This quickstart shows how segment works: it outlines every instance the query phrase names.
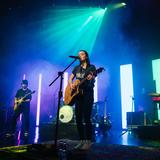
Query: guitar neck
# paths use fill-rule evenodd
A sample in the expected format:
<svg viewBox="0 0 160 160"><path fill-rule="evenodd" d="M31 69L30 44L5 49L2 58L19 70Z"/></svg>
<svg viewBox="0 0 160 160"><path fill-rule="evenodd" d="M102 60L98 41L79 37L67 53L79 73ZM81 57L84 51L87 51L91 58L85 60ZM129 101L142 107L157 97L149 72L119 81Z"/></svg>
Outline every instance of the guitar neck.
<svg viewBox="0 0 160 160"><path fill-rule="evenodd" d="M26 94L26 95L22 97L23 100L32 93L30 93Z"/></svg>
<svg viewBox="0 0 160 160"><path fill-rule="evenodd" d="M106 118L107 117L106 114L106 102L105 100L104 111L104 117Z"/></svg>
<svg viewBox="0 0 160 160"><path fill-rule="evenodd" d="M87 79L87 76L86 78L82 79L80 83L79 82L79 86L83 84Z"/></svg>
<svg viewBox="0 0 160 160"><path fill-rule="evenodd" d="M33 94L34 93L36 92L34 91L32 92L30 92L25 95L23 95L25 96L21 98L24 99L28 96Z"/></svg>
<svg viewBox="0 0 160 160"><path fill-rule="evenodd" d="M92 71L93 76L94 74L98 74L102 72L104 69L105 68L100 67L100 68L93 72ZM87 75L84 79L82 79L78 86L82 85L87 79Z"/></svg>
<svg viewBox="0 0 160 160"><path fill-rule="evenodd" d="M104 117L107 118L107 113L106 115L107 107L107 98L106 96L104 103Z"/></svg>

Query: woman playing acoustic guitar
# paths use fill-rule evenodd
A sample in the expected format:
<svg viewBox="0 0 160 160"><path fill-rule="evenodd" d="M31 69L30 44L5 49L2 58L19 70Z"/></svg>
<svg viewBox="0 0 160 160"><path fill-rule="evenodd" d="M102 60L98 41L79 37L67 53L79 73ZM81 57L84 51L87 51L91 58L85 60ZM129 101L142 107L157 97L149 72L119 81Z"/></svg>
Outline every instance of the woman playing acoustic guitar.
<svg viewBox="0 0 160 160"><path fill-rule="evenodd" d="M76 66L73 70L71 76L70 74L69 83L71 88L73 91L76 87L73 82L74 78L75 78L81 81L82 80L85 78L87 78L87 79L83 84L79 86L79 93L76 97L75 104L75 109L76 121L78 132L80 137L80 141L78 145L74 148L85 149L89 149L91 145L92 132L91 115L92 108L94 100L94 91L93 91L96 73L96 69L94 65L91 65L87 51L83 50L80 50L78 54L79 58L80 64Z"/></svg>

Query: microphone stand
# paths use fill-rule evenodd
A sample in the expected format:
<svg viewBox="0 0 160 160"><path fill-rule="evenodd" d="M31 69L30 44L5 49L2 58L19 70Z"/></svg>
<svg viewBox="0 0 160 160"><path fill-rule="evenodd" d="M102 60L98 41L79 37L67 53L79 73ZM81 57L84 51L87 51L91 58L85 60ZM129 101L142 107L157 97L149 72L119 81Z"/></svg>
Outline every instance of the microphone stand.
<svg viewBox="0 0 160 160"><path fill-rule="evenodd" d="M120 137L126 133L130 131L131 132L132 132L132 128L133 116L132 118L133 114L133 111L134 107L133 109L134 103L135 98L134 97L130 97L132 98L132 103L131 116L131 126L129 130L127 127L126 131L119 135L119 137Z"/></svg>
<svg viewBox="0 0 160 160"><path fill-rule="evenodd" d="M60 78L60 83L58 95L58 99L57 114L56 120L55 135L55 140L54 138L55 145L55 149L57 152L57 142L58 132L59 120L59 116L60 104L62 96L62 90L63 78L64 72L78 59L76 58L63 70L64 71L58 72L58 76L49 84L49 87L53 85L55 82L56 81Z"/></svg>

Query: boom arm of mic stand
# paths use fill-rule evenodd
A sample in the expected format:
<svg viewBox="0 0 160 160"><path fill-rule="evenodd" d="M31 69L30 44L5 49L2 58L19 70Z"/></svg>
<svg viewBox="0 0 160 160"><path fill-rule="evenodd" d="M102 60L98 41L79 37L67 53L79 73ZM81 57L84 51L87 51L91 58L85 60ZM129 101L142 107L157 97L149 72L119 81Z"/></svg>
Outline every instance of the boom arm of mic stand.
<svg viewBox="0 0 160 160"><path fill-rule="evenodd" d="M52 86L52 85L59 77L63 75L66 70L78 59L74 59L62 72L60 73L59 71L60 75L59 73L58 75L49 85L49 87Z"/></svg>

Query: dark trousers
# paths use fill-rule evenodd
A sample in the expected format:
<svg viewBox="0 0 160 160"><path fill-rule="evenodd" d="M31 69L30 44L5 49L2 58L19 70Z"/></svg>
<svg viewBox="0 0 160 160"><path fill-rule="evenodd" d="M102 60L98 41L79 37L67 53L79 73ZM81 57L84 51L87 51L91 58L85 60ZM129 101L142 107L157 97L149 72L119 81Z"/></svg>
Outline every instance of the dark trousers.
<svg viewBox="0 0 160 160"><path fill-rule="evenodd" d="M92 138L92 130L91 115L93 103L93 90L89 91L84 91L82 95L78 95L76 101L75 108L76 122L78 131L80 138L80 140L91 140Z"/></svg>
<svg viewBox="0 0 160 160"><path fill-rule="evenodd" d="M21 113L23 114L22 123L24 127L24 131L27 132L29 132L29 123L30 111L30 107L28 106L19 106L19 107L14 113L12 118L11 127L11 131L14 132L15 132L17 123L17 120Z"/></svg>

